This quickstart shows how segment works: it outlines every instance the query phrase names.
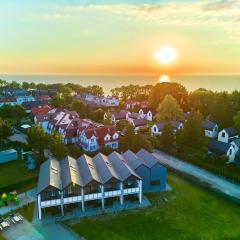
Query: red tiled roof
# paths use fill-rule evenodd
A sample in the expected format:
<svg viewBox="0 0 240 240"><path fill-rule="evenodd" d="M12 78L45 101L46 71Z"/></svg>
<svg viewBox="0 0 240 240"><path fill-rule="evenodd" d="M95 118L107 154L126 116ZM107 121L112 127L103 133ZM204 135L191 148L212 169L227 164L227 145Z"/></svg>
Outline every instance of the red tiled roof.
<svg viewBox="0 0 240 240"><path fill-rule="evenodd" d="M45 106L41 107L35 107L31 108L31 112L34 116L39 115L44 115L48 113L51 109L49 106Z"/></svg>
<svg viewBox="0 0 240 240"><path fill-rule="evenodd" d="M146 119L135 119L134 118L133 123L135 127L145 126L146 125L147 127L147 123Z"/></svg>
<svg viewBox="0 0 240 240"><path fill-rule="evenodd" d="M108 141L103 140L108 133L111 137L110 143L112 140L113 142L112 136L117 132L114 126L103 126L105 127L93 128L89 128L85 130L84 131L85 134L88 139L89 139L93 136L95 136L97 139L100 145L102 145ZM117 140L119 139L114 139Z"/></svg>
<svg viewBox="0 0 240 240"><path fill-rule="evenodd" d="M50 96L48 95L39 95L37 98L40 100L49 100L50 98Z"/></svg>
<svg viewBox="0 0 240 240"><path fill-rule="evenodd" d="M16 102L16 98L14 97L2 97L4 98L0 98L0 102L2 103L11 102Z"/></svg>

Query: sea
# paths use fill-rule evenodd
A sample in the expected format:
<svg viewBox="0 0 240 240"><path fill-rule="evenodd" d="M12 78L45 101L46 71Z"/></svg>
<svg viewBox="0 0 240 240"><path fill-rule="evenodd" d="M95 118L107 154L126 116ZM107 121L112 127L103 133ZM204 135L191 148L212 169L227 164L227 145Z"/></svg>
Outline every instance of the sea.
<svg viewBox="0 0 240 240"><path fill-rule="evenodd" d="M76 75L18 75L0 74L0 79L4 79L7 81L27 82L44 83L48 84L53 83L77 83L83 86L93 85L97 85L102 86L106 95L109 94L111 89L125 85L134 84L140 85L144 85L149 84L154 85L159 82L162 76L153 75L143 76L110 76ZM181 84L186 87L188 91L193 91L199 88L203 88L214 91L226 91L231 92L235 90L240 91L240 75L196 75L192 76L188 75L180 75L178 76L169 76L170 82L177 82Z"/></svg>

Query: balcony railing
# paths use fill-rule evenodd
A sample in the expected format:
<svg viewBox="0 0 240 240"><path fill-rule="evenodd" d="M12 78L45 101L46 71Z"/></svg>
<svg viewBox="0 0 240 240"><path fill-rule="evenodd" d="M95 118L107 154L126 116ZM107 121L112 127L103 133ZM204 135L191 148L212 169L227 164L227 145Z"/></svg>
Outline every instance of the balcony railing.
<svg viewBox="0 0 240 240"><path fill-rule="evenodd" d="M61 199L52 199L54 200L41 201L41 207L44 208L48 207L57 206L61 205ZM65 197L63 199L63 204L69 204L73 203L82 202L83 200L83 198L80 194L79 196ZM84 201L86 201L97 200L102 199L102 193L91 193L93 194L88 194L84 195ZM109 198L114 197L121 196L121 190L115 190L111 191L108 191L104 192L104 198ZM140 192L140 188L138 187L134 187L136 188L132 188L124 189L123 191L123 195L136 194Z"/></svg>

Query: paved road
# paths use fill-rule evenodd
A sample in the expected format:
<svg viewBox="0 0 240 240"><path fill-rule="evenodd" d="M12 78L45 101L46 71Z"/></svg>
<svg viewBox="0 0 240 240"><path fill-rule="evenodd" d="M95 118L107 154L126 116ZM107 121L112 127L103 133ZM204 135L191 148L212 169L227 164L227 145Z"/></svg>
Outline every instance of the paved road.
<svg viewBox="0 0 240 240"><path fill-rule="evenodd" d="M211 188L229 197L234 198L237 200L240 200L240 186L232 183L207 171L200 168L191 164L185 162L172 156L157 150L156 149L154 153L153 153L155 157L157 157L160 162L167 167L174 169L174 170L194 177L200 181L201 182L205 183Z"/></svg>

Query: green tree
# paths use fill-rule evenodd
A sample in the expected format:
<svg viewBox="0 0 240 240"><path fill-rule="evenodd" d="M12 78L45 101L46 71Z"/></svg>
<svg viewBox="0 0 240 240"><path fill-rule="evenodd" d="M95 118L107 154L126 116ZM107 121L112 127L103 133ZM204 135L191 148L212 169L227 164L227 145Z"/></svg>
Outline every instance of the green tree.
<svg viewBox="0 0 240 240"><path fill-rule="evenodd" d="M167 151L171 151L173 149L174 141L174 136L172 127L170 123L166 123L164 126L162 133L160 137L160 145L163 149Z"/></svg>
<svg viewBox="0 0 240 240"><path fill-rule="evenodd" d="M2 119L0 117L0 142L2 142L12 135L13 134L12 130L11 125Z"/></svg>
<svg viewBox="0 0 240 240"><path fill-rule="evenodd" d="M51 100L51 104L53 107L57 107L64 108L66 107L66 103L64 98L59 95L54 95L56 96L53 96Z"/></svg>
<svg viewBox="0 0 240 240"><path fill-rule="evenodd" d="M157 109L157 113L156 117L157 121L165 121L178 120L182 120L183 116L183 112L180 106L177 102L175 98L170 95L166 95L163 100L159 105Z"/></svg>
<svg viewBox="0 0 240 240"><path fill-rule="evenodd" d="M238 111L236 115L234 117L234 124L239 133L240 133L240 111Z"/></svg>
<svg viewBox="0 0 240 240"><path fill-rule="evenodd" d="M79 100L75 100L72 102L71 109L72 111L76 111L80 116L82 118L86 117L86 107L85 103Z"/></svg>
<svg viewBox="0 0 240 240"><path fill-rule="evenodd" d="M63 159L66 155L66 151L63 141L62 143L62 139L60 135L56 132L54 134L50 136L49 149L54 157L59 160Z"/></svg>
<svg viewBox="0 0 240 240"><path fill-rule="evenodd" d="M103 122L105 125L110 125L112 122L111 113L108 111L106 114L106 116Z"/></svg>
<svg viewBox="0 0 240 240"><path fill-rule="evenodd" d="M152 88L150 92L148 102L149 100L149 107L154 108L156 109L161 102L162 102L166 95L170 95L173 96L184 111L187 111L189 107L188 106L188 93L185 87L178 83L158 83Z"/></svg>
<svg viewBox="0 0 240 240"><path fill-rule="evenodd" d="M189 149L194 149L199 150L203 149L205 143L205 139L204 130L202 126L202 123L203 119L202 114L198 111L194 111L190 113L189 119L185 122L184 127L182 131L182 148L183 146L186 150Z"/></svg>
<svg viewBox="0 0 240 240"><path fill-rule="evenodd" d="M96 96L103 96L104 92L103 93L103 88L97 85L91 85L93 86L88 86L86 89L86 91Z"/></svg>
<svg viewBox="0 0 240 240"><path fill-rule="evenodd" d="M72 93L72 89L69 87L63 86L60 90L60 91L63 95L65 97L70 96Z"/></svg>
<svg viewBox="0 0 240 240"><path fill-rule="evenodd" d="M38 126L32 126L27 132L27 141L29 145L31 148L32 149L38 152L42 157L44 154L44 149L48 148L49 143L50 135L44 132L43 129Z"/></svg>

